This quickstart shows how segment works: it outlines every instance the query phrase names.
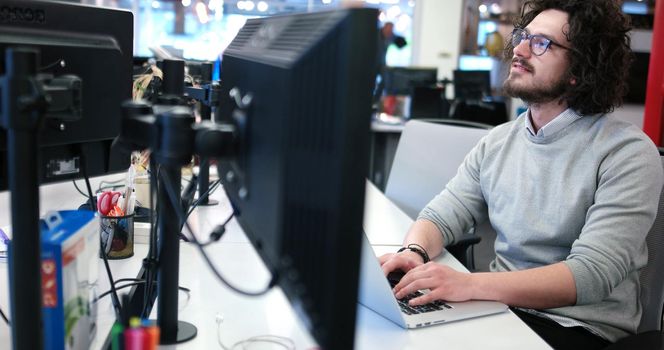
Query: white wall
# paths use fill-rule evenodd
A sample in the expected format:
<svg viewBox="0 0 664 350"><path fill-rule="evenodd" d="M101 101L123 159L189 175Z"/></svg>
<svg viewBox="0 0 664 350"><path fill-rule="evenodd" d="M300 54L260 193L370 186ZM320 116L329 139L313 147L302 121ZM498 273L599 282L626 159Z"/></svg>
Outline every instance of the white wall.
<svg viewBox="0 0 664 350"><path fill-rule="evenodd" d="M413 28L412 66L438 67L438 77L452 79L452 72L457 66L460 50L461 26L463 6L463 0L416 0L416 4L414 9Z"/></svg>

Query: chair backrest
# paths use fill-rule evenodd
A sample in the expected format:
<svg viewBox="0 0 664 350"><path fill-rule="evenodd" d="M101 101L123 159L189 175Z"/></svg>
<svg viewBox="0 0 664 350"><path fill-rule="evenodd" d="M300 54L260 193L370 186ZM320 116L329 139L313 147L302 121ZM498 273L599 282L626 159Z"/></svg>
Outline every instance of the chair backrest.
<svg viewBox="0 0 664 350"><path fill-rule="evenodd" d="M648 251L648 264L640 272L641 296L641 300L643 311L640 324L638 329L639 333L654 330L662 330L662 321L664 306L664 277L661 276L664 272L664 188L660 197L657 215L654 223L646 239ZM660 156L664 167L664 149L660 147Z"/></svg>
<svg viewBox="0 0 664 350"><path fill-rule="evenodd" d="M386 186L385 195L408 215L414 219L432 198L443 190L445 186L456 174L459 166L467 154L488 131L482 124L473 123L463 127L458 121L453 121L454 125L447 125L444 120L438 120L434 123L417 120L411 120L405 126L400 138Z"/></svg>

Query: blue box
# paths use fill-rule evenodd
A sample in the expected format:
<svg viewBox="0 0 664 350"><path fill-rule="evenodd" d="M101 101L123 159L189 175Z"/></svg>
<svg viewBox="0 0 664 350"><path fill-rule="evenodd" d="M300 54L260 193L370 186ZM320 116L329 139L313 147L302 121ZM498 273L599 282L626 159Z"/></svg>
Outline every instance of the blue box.
<svg viewBox="0 0 664 350"><path fill-rule="evenodd" d="M61 350L78 350L88 349L96 334L96 305L95 301L97 294L99 244L99 221L93 211L71 211L49 212L41 223L41 256L42 306L44 322L44 349Z"/></svg>

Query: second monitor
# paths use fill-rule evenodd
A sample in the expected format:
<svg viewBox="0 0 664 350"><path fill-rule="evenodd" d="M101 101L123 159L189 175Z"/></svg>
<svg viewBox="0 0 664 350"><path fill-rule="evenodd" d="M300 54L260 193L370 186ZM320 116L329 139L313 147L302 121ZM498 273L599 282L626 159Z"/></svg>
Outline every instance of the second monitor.
<svg viewBox="0 0 664 350"><path fill-rule="evenodd" d="M278 276L278 283L321 347L327 349L353 349L362 229L364 192L368 161L368 145L375 66L377 28L376 24L377 12L372 9L348 9L344 10L250 19L224 53L221 69L222 96L233 96L222 103L219 114L222 120L237 125L239 140L239 156L219 162L219 175L230 200L235 204L237 219L258 252L272 272Z"/></svg>
<svg viewBox="0 0 664 350"><path fill-rule="evenodd" d="M415 67L388 67L385 72L383 78L385 81L385 93L389 95L412 95L415 88L420 87L428 87L435 86L437 82L437 68Z"/></svg>

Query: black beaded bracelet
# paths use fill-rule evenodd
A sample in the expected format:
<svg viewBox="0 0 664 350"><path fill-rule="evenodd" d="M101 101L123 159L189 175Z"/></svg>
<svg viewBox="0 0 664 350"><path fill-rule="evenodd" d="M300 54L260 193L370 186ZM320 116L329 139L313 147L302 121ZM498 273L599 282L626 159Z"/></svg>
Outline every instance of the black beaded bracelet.
<svg viewBox="0 0 664 350"><path fill-rule="evenodd" d="M402 247L396 252L399 253L405 250L409 250L418 254L422 257L424 263L426 263L430 261L430 260L429 256L424 248L418 244L412 243L410 245L409 243L406 247Z"/></svg>

